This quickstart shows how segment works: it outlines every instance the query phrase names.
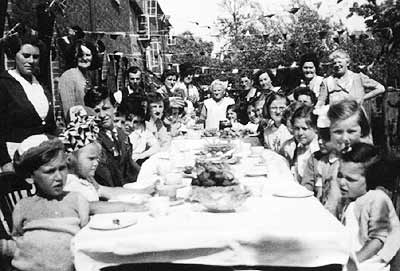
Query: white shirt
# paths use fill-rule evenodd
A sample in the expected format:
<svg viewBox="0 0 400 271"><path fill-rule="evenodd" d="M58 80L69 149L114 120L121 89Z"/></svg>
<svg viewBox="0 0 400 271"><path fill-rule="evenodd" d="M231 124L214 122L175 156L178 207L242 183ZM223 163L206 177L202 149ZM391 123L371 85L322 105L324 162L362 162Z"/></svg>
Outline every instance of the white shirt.
<svg viewBox="0 0 400 271"><path fill-rule="evenodd" d="M216 102L213 98L206 99L204 102L204 105L206 109L205 129L219 129L219 122L226 119L226 111L228 106L235 103L233 99L229 97L223 97L220 101Z"/></svg>
<svg viewBox="0 0 400 271"><path fill-rule="evenodd" d="M264 139L265 147L272 150L276 152L279 152L282 147L283 143L287 141L293 137L292 135L284 124L281 124L277 129L265 128L264 129Z"/></svg>
<svg viewBox="0 0 400 271"><path fill-rule="evenodd" d="M319 150L318 137L316 135L309 145L306 151L302 153L297 155L297 172L301 178L304 176L304 171L306 167L308 159L311 157L312 153L313 153Z"/></svg>
<svg viewBox="0 0 400 271"><path fill-rule="evenodd" d="M32 77L32 83L29 82L23 77L15 70L9 70L8 73L21 84L28 99L31 103L41 119L44 120L48 114L49 108L49 102L44 92L44 90L33 74Z"/></svg>
<svg viewBox="0 0 400 271"><path fill-rule="evenodd" d="M157 144L157 140L153 133L146 129L142 130L137 130L132 132L129 136L130 141L132 145L132 159L136 161L137 160L137 156L147 150L148 148Z"/></svg>
<svg viewBox="0 0 400 271"><path fill-rule="evenodd" d="M68 174L67 177L66 183L63 189L65 191L71 192L75 192L79 193L90 202L97 201L99 201L99 197L96 189L94 185L88 181L84 179L82 179L77 176L73 174Z"/></svg>

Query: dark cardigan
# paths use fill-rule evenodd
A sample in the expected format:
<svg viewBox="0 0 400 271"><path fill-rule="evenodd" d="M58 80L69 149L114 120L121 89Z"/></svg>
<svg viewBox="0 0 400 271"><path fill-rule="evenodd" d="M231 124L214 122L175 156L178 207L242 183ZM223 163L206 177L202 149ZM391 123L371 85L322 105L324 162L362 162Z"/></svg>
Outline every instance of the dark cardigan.
<svg viewBox="0 0 400 271"><path fill-rule="evenodd" d="M35 109L27 97L23 88L20 83L16 80L6 71L0 73L0 165L3 165L11 161L7 149L6 142L21 142L26 138L32 135L44 133L51 134L55 133L56 129L51 102L49 102L49 111L44 121L40 118ZM49 93L44 90L48 100L51 101Z"/></svg>

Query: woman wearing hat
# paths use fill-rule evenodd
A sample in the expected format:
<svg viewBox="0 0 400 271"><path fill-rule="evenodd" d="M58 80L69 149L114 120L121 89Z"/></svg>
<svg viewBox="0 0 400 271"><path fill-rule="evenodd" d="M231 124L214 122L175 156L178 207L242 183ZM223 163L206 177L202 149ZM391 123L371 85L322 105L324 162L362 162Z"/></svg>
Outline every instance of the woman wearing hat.
<svg viewBox="0 0 400 271"><path fill-rule="evenodd" d="M200 97L199 92L197 88L193 83L194 68L188 63L185 63L180 65L180 79L176 84L174 88L174 92L182 93L184 99L190 101L194 106L198 101L199 103Z"/></svg>

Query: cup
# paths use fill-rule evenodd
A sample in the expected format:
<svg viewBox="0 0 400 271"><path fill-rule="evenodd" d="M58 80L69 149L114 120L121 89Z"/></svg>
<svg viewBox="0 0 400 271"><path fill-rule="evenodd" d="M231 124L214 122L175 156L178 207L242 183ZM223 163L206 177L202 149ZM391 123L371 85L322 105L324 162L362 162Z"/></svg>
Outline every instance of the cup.
<svg viewBox="0 0 400 271"><path fill-rule="evenodd" d="M154 197L150 199L149 198L148 204L149 210L149 214L154 217L166 216L169 212L169 198L165 196L157 196L159 197Z"/></svg>
<svg viewBox="0 0 400 271"><path fill-rule="evenodd" d="M165 175L165 185L178 185L182 184L182 175L179 173L174 172L170 172Z"/></svg>
<svg viewBox="0 0 400 271"><path fill-rule="evenodd" d="M177 186L175 185L159 185L157 189L159 196L164 196L169 198L169 200L176 200L177 190Z"/></svg>

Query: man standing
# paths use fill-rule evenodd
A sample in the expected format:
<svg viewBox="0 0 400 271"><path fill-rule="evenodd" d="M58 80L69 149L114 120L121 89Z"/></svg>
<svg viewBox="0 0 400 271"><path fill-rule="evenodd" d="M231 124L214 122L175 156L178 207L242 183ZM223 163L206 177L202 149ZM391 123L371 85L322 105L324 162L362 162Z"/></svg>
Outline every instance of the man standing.
<svg viewBox="0 0 400 271"><path fill-rule="evenodd" d="M121 104L122 100L125 100L128 96L132 95L139 96L145 95L144 82L143 84L142 76L142 72L139 67L133 66L126 71L126 76L128 80L128 86L121 89L114 93L114 97L117 103Z"/></svg>
<svg viewBox="0 0 400 271"><path fill-rule="evenodd" d="M93 109L98 120L100 129L98 137L98 141L102 147L102 154L95 175L95 179L99 184L112 187L121 186L127 183L136 181L137 175L140 168L132 159L132 150L128 136L124 133L122 129L114 126L114 119L116 100L115 102L114 97L109 95L109 91L103 87L93 87L85 94L85 105Z"/></svg>

